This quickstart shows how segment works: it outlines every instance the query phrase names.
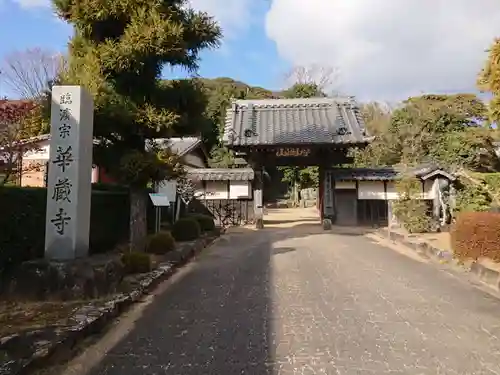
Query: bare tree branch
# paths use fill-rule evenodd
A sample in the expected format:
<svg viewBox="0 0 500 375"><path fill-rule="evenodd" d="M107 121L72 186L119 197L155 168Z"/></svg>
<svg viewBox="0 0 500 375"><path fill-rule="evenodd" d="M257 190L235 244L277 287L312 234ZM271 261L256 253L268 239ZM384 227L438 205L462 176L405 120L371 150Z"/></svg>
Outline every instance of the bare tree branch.
<svg viewBox="0 0 500 375"><path fill-rule="evenodd" d="M340 70L336 67L317 64L311 64L309 65L293 67L285 76L285 82L288 87L298 83L299 84L314 84L322 91L328 94L338 95L340 76Z"/></svg>
<svg viewBox="0 0 500 375"><path fill-rule="evenodd" d="M2 80L7 84L14 94L24 99L35 99L41 97L49 88L50 84L66 66L66 59L60 54L51 53L38 48L21 51L16 51L6 56L0 67Z"/></svg>

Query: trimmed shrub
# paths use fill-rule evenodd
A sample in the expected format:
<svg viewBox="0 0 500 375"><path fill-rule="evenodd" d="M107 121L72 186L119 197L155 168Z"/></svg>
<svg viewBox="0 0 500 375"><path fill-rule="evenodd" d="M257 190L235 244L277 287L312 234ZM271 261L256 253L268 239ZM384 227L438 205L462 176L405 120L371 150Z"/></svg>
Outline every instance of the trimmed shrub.
<svg viewBox="0 0 500 375"><path fill-rule="evenodd" d="M0 187L0 274L10 267L25 261L43 257L44 253L47 189L41 188ZM128 240L129 232L129 204L128 193L120 191L92 191L91 210L90 237L90 253L99 253L111 250L119 243Z"/></svg>
<svg viewBox="0 0 500 375"><path fill-rule="evenodd" d="M432 219L428 212L429 208L426 202L420 198L421 190L421 183L415 178L404 178L396 183L396 188L399 194L399 199L393 202L394 213L398 220L407 231L411 233L424 233L430 231L432 224Z"/></svg>
<svg viewBox="0 0 500 375"><path fill-rule="evenodd" d="M175 222L172 228L172 234L176 241L191 241L196 239L200 237L201 233L201 229L198 221L193 218L188 217L184 217Z"/></svg>
<svg viewBox="0 0 500 375"><path fill-rule="evenodd" d="M476 260L481 257L489 258L495 261L500 261L500 214L492 212L464 212L459 215L451 231L451 242L453 250L456 256L463 260L468 259L472 259Z"/></svg>
<svg viewBox="0 0 500 375"><path fill-rule="evenodd" d="M161 231L157 233L148 236L146 251L151 254L161 255L169 252L175 250L175 240L170 231Z"/></svg>
<svg viewBox="0 0 500 375"><path fill-rule="evenodd" d="M146 273L152 270L152 265L151 258L149 254L142 252L134 251L132 252L124 253L121 258L121 260L124 266L125 272L128 274Z"/></svg>
<svg viewBox="0 0 500 375"><path fill-rule="evenodd" d="M430 231L432 226L432 219L428 213L428 206L424 200L409 199L407 200L397 200L393 202L394 213L398 220L409 233L425 233Z"/></svg>
<svg viewBox="0 0 500 375"><path fill-rule="evenodd" d="M202 232L209 232L214 230L215 228L215 224L214 220L211 216L203 214L189 214L187 217L195 219L198 223Z"/></svg>

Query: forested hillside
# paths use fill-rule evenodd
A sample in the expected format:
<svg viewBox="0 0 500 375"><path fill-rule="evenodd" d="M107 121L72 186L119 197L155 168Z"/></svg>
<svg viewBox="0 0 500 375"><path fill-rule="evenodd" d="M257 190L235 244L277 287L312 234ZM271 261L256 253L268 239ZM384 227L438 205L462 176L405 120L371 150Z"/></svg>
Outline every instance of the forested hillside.
<svg viewBox="0 0 500 375"><path fill-rule="evenodd" d="M232 153L228 150L219 142L222 135L227 108L231 106L231 101L235 99L255 99L276 98L283 97L283 92L275 92L259 87L251 86L239 81L234 80L226 77L212 79L200 78L199 80L206 98L207 104L205 114L210 124L210 130L204 132L203 136L205 140L206 147L210 150L211 160L212 167L232 167L234 160Z"/></svg>

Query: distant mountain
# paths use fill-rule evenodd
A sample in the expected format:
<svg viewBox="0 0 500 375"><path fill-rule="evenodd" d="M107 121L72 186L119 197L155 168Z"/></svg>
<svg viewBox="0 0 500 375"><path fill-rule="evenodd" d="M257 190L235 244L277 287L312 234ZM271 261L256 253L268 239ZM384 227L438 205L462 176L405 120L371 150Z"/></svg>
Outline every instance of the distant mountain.
<svg viewBox="0 0 500 375"><path fill-rule="evenodd" d="M220 77L212 79L204 78L200 78L200 80L207 91L207 95L213 95L218 92L219 93L232 94L234 99L254 99L277 98L283 97L283 93L279 91L273 91L257 86L252 86L240 81L238 81L228 77Z"/></svg>

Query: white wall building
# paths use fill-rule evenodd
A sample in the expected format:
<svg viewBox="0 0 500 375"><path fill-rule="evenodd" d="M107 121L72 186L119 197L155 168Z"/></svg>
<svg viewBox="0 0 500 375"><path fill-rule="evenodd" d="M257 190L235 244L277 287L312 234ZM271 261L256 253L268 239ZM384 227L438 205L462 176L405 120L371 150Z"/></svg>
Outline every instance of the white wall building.
<svg viewBox="0 0 500 375"><path fill-rule="evenodd" d="M384 226L398 223L392 212L392 202L400 198L396 188L396 182L404 176L416 177L421 182L421 190L420 199L428 201L431 209L437 193L435 182L437 178L454 181L455 177L443 170L435 166L422 166L404 171L396 168L357 168L333 169L329 171L332 175L334 193L335 217L337 225L375 225Z"/></svg>

